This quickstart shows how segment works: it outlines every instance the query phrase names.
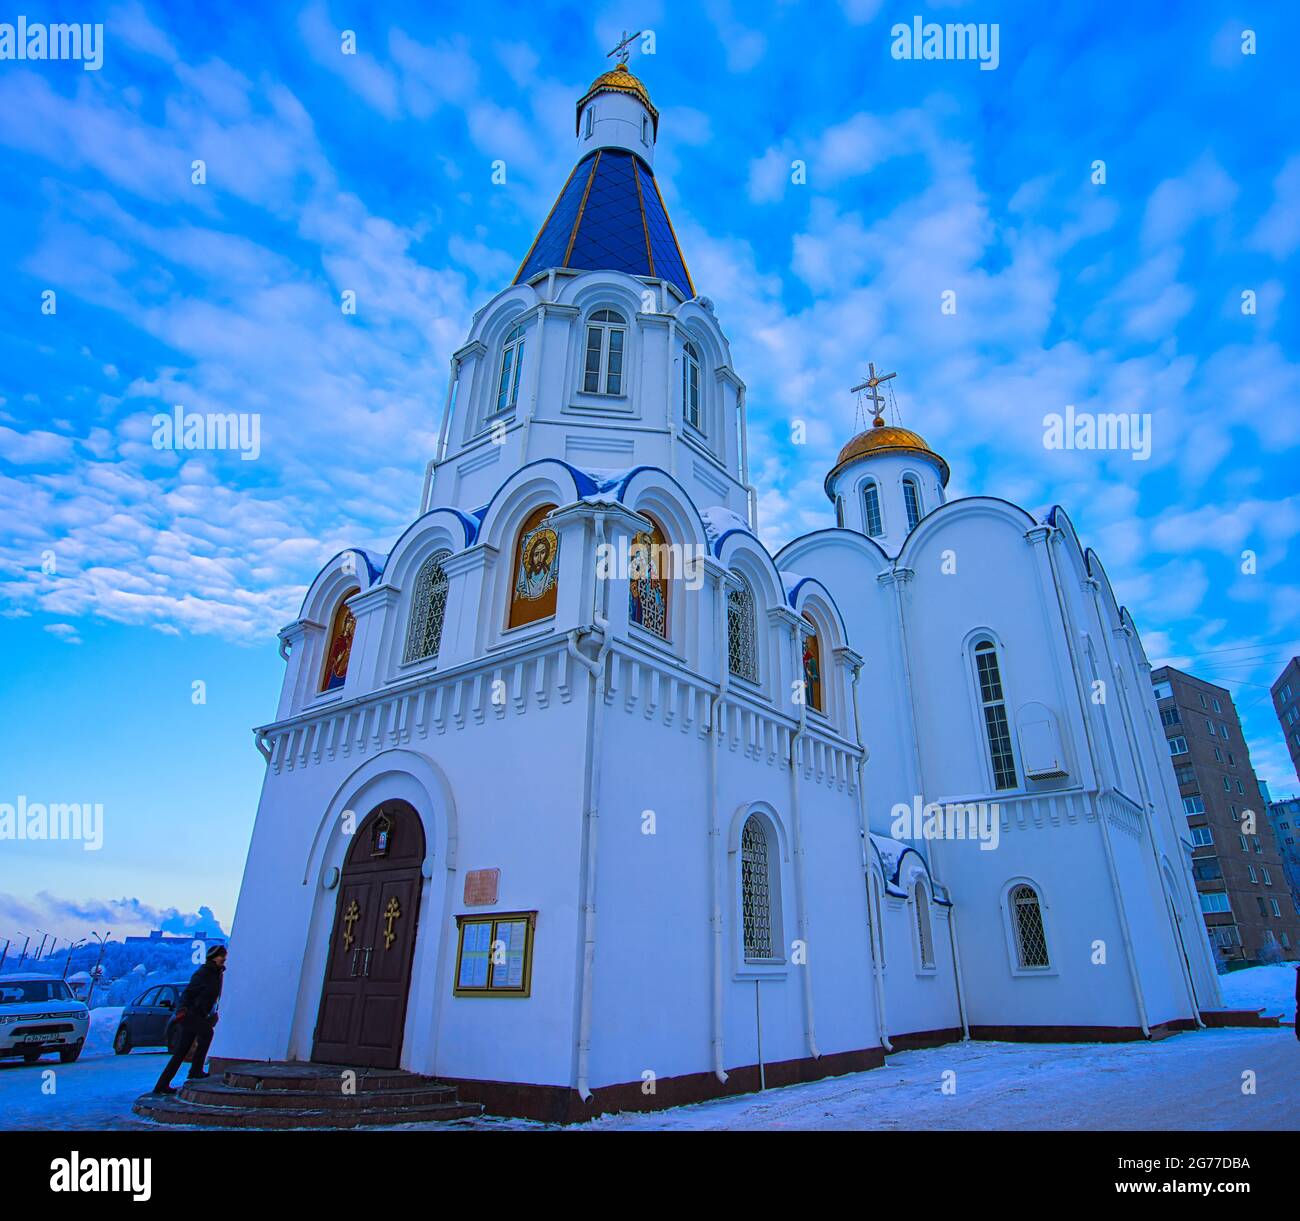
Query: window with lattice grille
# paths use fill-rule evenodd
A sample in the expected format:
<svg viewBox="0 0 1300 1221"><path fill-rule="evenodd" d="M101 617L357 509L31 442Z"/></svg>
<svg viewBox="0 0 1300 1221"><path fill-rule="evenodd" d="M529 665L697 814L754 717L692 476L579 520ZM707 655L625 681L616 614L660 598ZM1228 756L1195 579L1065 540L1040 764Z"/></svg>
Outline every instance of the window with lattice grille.
<svg viewBox="0 0 1300 1221"><path fill-rule="evenodd" d="M729 591L727 599L728 657L730 673L753 683L759 682L756 642L756 625L754 596L747 582L738 576L739 585Z"/></svg>
<svg viewBox="0 0 1300 1221"><path fill-rule="evenodd" d="M928 897L924 885L919 882L915 886L913 895L917 926L918 950L921 966L926 969L933 969L935 965L932 931Z"/></svg>
<svg viewBox="0 0 1300 1221"><path fill-rule="evenodd" d="M880 537L883 533L883 528L878 485L873 481L868 481L864 486L863 492L864 504L864 517L867 534L872 537Z"/></svg>
<svg viewBox="0 0 1300 1221"><path fill-rule="evenodd" d="M975 654L983 713L995 788L1001 790L1016 788L1017 776L998 660L995 648L991 641L983 640L976 647Z"/></svg>
<svg viewBox="0 0 1300 1221"><path fill-rule="evenodd" d="M451 555L451 551L440 551L427 559L420 568L415 579L411 613L404 656L404 661L409 662L438 656L449 582L442 564Z"/></svg>
<svg viewBox="0 0 1300 1221"><path fill-rule="evenodd" d="M684 345L682 366L683 380L682 391L684 416L687 422L697 429L702 430L702 422L700 392L700 363L698 354L693 344L688 342Z"/></svg>
<svg viewBox="0 0 1300 1221"><path fill-rule="evenodd" d="M1043 969L1050 965L1039 899L1032 886L1021 884L1012 889L1010 897L1018 959L1021 969Z"/></svg>
<svg viewBox="0 0 1300 1221"><path fill-rule="evenodd" d="M902 484L909 531L915 528L919 522L922 515L919 489L915 479L910 476L903 478Z"/></svg>
<svg viewBox="0 0 1300 1221"><path fill-rule="evenodd" d="M743 925L744 957L748 959L773 959L771 873L768 837L758 817L751 815L744 825L741 842L742 920Z"/></svg>
<svg viewBox="0 0 1300 1221"><path fill-rule="evenodd" d="M506 336L503 345L495 406L495 411L499 413L514 409L517 403L524 354L525 332L523 325L516 325Z"/></svg>

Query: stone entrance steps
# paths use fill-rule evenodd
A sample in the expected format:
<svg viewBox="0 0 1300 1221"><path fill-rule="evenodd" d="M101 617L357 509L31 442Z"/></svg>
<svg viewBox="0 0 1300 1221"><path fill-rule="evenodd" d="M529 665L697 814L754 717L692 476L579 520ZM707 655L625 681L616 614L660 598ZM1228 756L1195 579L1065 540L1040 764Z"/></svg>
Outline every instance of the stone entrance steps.
<svg viewBox="0 0 1300 1221"><path fill-rule="evenodd" d="M235 1128L347 1128L475 1118L483 1112L480 1104L460 1102L455 1088L430 1077L399 1071L297 1063L237 1063L205 1080L185 1082L177 1095L143 1095L132 1105L135 1113L162 1123Z"/></svg>

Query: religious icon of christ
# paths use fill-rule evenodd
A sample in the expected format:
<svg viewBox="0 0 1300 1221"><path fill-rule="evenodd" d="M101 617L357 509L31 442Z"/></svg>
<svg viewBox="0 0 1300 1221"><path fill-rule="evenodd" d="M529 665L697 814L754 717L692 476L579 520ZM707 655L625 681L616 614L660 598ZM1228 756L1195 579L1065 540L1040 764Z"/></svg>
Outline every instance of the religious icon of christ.
<svg viewBox="0 0 1300 1221"><path fill-rule="evenodd" d="M516 583L516 593L520 598L531 601L544 597L554 585L558 550L558 537L553 529L545 527L533 532L521 549L521 564Z"/></svg>

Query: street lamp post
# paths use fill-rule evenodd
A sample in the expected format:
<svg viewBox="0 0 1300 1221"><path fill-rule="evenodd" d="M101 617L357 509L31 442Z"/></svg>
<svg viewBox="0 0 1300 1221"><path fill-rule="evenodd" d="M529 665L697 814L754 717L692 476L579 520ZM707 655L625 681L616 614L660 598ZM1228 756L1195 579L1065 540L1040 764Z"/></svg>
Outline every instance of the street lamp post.
<svg viewBox="0 0 1300 1221"><path fill-rule="evenodd" d="M85 943L85 938L70 943L67 953L63 970L62 978L66 980L70 966L71 958L74 951L79 948ZM2 965L2 959L0 959L0 965Z"/></svg>
<svg viewBox="0 0 1300 1221"><path fill-rule="evenodd" d="M92 931L92 935L99 943L100 948L95 967L92 971L86 1004L90 1010L95 985L98 981L105 945L111 935L111 931L107 931L102 937L96 932Z"/></svg>

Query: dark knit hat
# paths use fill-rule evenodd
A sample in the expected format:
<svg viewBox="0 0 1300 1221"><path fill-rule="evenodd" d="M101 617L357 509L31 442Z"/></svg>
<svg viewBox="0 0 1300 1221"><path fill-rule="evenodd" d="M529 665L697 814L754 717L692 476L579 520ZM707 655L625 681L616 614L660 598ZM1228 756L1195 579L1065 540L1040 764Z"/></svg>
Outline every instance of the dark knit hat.
<svg viewBox="0 0 1300 1221"><path fill-rule="evenodd" d="M227 947L223 944L217 944L212 946L207 950L206 959L209 962L220 956L227 956Z"/></svg>

